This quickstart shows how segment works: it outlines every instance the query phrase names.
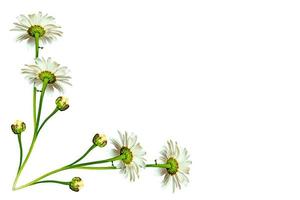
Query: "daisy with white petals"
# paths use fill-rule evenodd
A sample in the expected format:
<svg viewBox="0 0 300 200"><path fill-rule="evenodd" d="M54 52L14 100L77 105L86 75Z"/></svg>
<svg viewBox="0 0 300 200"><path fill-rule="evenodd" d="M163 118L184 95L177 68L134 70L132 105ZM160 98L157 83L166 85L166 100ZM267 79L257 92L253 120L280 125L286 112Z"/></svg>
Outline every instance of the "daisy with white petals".
<svg viewBox="0 0 300 200"><path fill-rule="evenodd" d="M25 74L25 78L27 78L30 82L35 84L37 86L44 83L45 82L47 82L47 90L51 92L56 88L59 92L63 92L63 86L64 84L71 85L70 81L71 77L69 76L68 75L69 71L67 67L62 66L56 62L49 58L47 60L43 58L37 58L36 60L36 64L26 65L25 66L27 67L22 69L22 73Z"/></svg>
<svg viewBox="0 0 300 200"><path fill-rule="evenodd" d="M124 155L124 158L119 162L118 167L125 176L130 178L130 181L135 181L136 177L138 178L139 176L139 169L145 167L145 159L144 157L146 153L144 152L142 147L141 147L140 143L137 143L137 136L133 134L132 133L129 137L126 131L123 135L120 131L119 133L120 139L122 141L119 142L112 138L112 142L115 147L114 151L113 149L113 154L116 156L120 155Z"/></svg>
<svg viewBox="0 0 300 200"><path fill-rule="evenodd" d="M37 37L44 43L51 43L58 36L62 36L62 31L59 30L61 27L55 24L55 18L51 16L48 16L48 14L43 15L41 11L36 14L29 14L28 16L22 15L18 16L17 18L18 22L14 23L15 27L15 28L11 29L11 31L19 31L20 35L17 37L17 41L20 41L27 40L29 44L34 44L35 40L36 36Z"/></svg>
<svg viewBox="0 0 300 200"><path fill-rule="evenodd" d="M167 146L164 146L162 152L161 150L161 155L160 159L164 164L168 164L170 166L167 168L161 168L161 175L164 175L164 179L163 179L162 183L164 186L169 184L171 181L172 183L173 192L175 192L176 187L177 188L181 189L181 184L186 184L190 181L189 180L187 176L189 173L189 169L190 171L189 164L190 166L191 162L189 159L189 155L186 149L180 149L178 146L177 142L173 143L173 141L171 140L167 142Z"/></svg>

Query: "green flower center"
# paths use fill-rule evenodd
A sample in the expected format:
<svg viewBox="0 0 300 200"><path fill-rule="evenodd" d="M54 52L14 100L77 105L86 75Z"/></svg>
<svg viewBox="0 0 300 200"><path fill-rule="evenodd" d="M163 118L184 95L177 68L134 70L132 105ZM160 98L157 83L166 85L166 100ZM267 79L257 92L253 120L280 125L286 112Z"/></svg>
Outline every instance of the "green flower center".
<svg viewBox="0 0 300 200"><path fill-rule="evenodd" d="M41 37L46 33L44 32L46 32L44 28L42 26L36 25L32 25L27 31L27 32L31 37L35 37L35 34L38 34L40 38Z"/></svg>
<svg viewBox="0 0 300 200"><path fill-rule="evenodd" d="M179 166L177 160L171 157L171 158L168 159L166 164L169 164L170 166L170 168L167 168L167 172L171 175L175 175L177 173Z"/></svg>
<svg viewBox="0 0 300 200"><path fill-rule="evenodd" d="M120 155L124 155L124 158L122 160L125 164L129 164L131 163L133 159L133 155L131 151L128 147L122 147L120 151Z"/></svg>
<svg viewBox="0 0 300 200"><path fill-rule="evenodd" d="M52 72L48 71L42 71L39 75L40 80L43 82L47 79L48 80L48 84L52 84L55 83L56 79L56 77Z"/></svg>

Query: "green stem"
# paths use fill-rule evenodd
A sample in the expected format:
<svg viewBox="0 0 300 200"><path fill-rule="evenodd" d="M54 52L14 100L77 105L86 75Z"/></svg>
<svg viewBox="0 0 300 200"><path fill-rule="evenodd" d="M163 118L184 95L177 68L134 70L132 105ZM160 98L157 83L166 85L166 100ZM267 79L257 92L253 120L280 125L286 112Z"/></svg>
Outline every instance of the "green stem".
<svg viewBox="0 0 300 200"><path fill-rule="evenodd" d="M53 113L49 114L49 116L43 121L41 125L38 129L36 135L38 135L40 131L49 119L58 112L59 109L57 107L51 112Z"/></svg>
<svg viewBox="0 0 300 200"><path fill-rule="evenodd" d="M21 173L27 162L30 156L34 146L35 142L37 138L37 134L36 134L39 124L39 123L42 107L44 94L48 83L48 80L45 80L43 84L41 93L40 97L39 108L38 112L36 125L35 128L33 137L32 142L26 157L23 164L22 165L20 169L20 173Z"/></svg>
<svg viewBox="0 0 300 200"><path fill-rule="evenodd" d="M36 94L37 90L34 84L33 91L33 115L34 129L36 125Z"/></svg>
<svg viewBox="0 0 300 200"><path fill-rule="evenodd" d="M46 177L59 172L67 169L66 167L63 167L59 168L55 170L49 172L39 177L34 180L23 185L15 188L15 190L17 190L28 187L29 186L33 185L37 182L38 182L42 179Z"/></svg>
<svg viewBox="0 0 300 200"><path fill-rule="evenodd" d="M106 167L78 167L74 169L78 169L91 170L106 170L115 169L119 169L117 167L113 166L110 166Z"/></svg>
<svg viewBox="0 0 300 200"><path fill-rule="evenodd" d="M45 181L40 181L36 182L33 184L32 185L43 183L55 183L64 185L68 185L71 183L69 182L60 181L54 180L43 180Z"/></svg>
<svg viewBox="0 0 300 200"><path fill-rule="evenodd" d="M87 165L99 164L103 163L110 162L118 160L120 160L124 159L124 155L121 155L108 159L98 161L90 162L74 165L67 165L63 167L56 169L45 174L21 186L13 188L15 189L13 190L18 190L24 188L25 188L32 185L49 176L53 174L55 174L62 171L76 168L81 167L83 167Z"/></svg>
<svg viewBox="0 0 300 200"><path fill-rule="evenodd" d="M71 168L75 168L82 167L88 165L100 164L102 163L111 162L124 159L125 155L121 155L108 159L97 161L83 163L70 166L68 167Z"/></svg>
<svg viewBox="0 0 300 200"><path fill-rule="evenodd" d="M37 120L34 134L35 134L36 137L37 135L39 126L41 114L43 102L44 95L48 84L48 81L50 80L46 79L43 82L42 90L41 93L39 103L38 113L37 116Z"/></svg>
<svg viewBox="0 0 300 200"><path fill-rule="evenodd" d="M18 134L18 140L20 151L20 157L18 170L13 184L13 191L16 186L19 176L22 163L23 153L22 142L21 138L21 134Z"/></svg>
<svg viewBox="0 0 300 200"><path fill-rule="evenodd" d="M69 166L73 165L77 163L87 156L96 146L97 145L93 144L80 158L70 164L69 165Z"/></svg>
<svg viewBox="0 0 300 200"><path fill-rule="evenodd" d="M26 157L18 172L16 177L14 181L13 188L13 190L17 190L18 188L16 186L19 178L29 158L32 152L34 145L36 141L36 137L33 137L33 139L28 152Z"/></svg>
<svg viewBox="0 0 300 200"><path fill-rule="evenodd" d="M146 167L151 167L164 168L169 168L172 166L169 164L147 164Z"/></svg>
<svg viewBox="0 0 300 200"><path fill-rule="evenodd" d="M13 190L17 190L18 188L17 189L16 185L21 174L23 170L26 165L34 147L37 138L37 134L36 134L38 129L39 123L42 107L44 94L48 83L48 79L44 80L40 97L39 108L37 118L36 126L34 128L34 132L32 141L30 147L23 163L20 167L19 172L18 172L13 185Z"/></svg>
<svg viewBox="0 0 300 200"><path fill-rule="evenodd" d="M20 151L20 157L18 171L19 173L22 163L23 156L23 152L22 143L21 134L18 134L18 140Z"/></svg>
<svg viewBox="0 0 300 200"><path fill-rule="evenodd" d="M35 58L38 58L39 56L39 34L37 33L35 33Z"/></svg>

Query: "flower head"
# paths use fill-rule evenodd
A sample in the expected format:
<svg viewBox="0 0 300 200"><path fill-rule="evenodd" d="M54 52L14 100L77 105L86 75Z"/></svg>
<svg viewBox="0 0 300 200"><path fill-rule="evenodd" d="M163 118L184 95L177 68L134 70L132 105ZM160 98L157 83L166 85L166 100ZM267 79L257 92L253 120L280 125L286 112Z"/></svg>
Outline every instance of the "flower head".
<svg viewBox="0 0 300 200"><path fill-rule="evenodd" d="M95 136L93 138L93 142L96 146L101 147L101 148L106 146L107 144L107 138L105 134L95 134Z"/></svg>
<svg viewBox="0 0 300 200"><path fill-rule="evenodd" d="M11 125L11 130L12 128L13 133L18 134L20 134L26 130L26 125L23 121L17 120L16 120L14 124Z"/></svg>
<svg viewBox="0 0 300 200"><path fill-rule="evenodd" d="M43 15L42 12L39 12L35 14L29 14L28 16L22 15L18 16L17 18L18 22L14 23L15 27L10 30L20 32L20 34L17 38L17 41L21 41L26 40L32 45L35 41L35 37L38 36L44 44L45 43L49 43L53 41L58 36L62 36L62 31L59 30L61 27L55 24L55 18L51 16L48 16L48 14Z"/></svg>
<svg viewBox="0 0 300 200"><path fill-rule="evenodd" d="M74 177L69 184L69 188L73 191L78 192L84 185L82 179L79 177Z"/></svg>
<svg viewBox="0 0 300 200"><path fill-rule="evenodd" d="M22 73L25 74L25 78L26 78L32 83L39 85L46 81L48 82L47 89L51 91L55 90L54 89L54 88L61 92L63 92L63 84L66 84L71 85L70 81L71 77L69 76L68 75L69 71L67 67L59 66L61 65L49 58L46 60L43 58L37 58L36 60L36 64L27 65L25 66L27 67L22 69Z"/></svg>
<svg viewBox="0 0 300 200"><path fill-rule="evenodd" d="M161 174L165 176L162 182L163 185L168 185L171 180L172 184L173 191L174 193L176 188L182 189L181 188L181 184L185 184L189 182L189 180L187 176L189 173L191 161L189 159L189 155L186 149L180 149L176 141L175 143L171 140L167 142L167 146L164 146L162 151L161 152L161 160L164 164L168 164L170 168L161 168Z"/></svg>
<svg viewBox="0 0 300 200"><path fill-rule="evenodd" d="M69 107L69 101L67 97L61 96L57 98L55 102L56 104L57 109L61 111L64 111L68 109Z"/></svg>
<svg viewBox="0 0 300 200"><path fill-rule="evenodd" d="M114 156L123 155L124 157L119 163L118 167L121 169L121 173L123 173L127 178L129 175L130 181L135 181L136 177L138 178L139 176L139 168L144 168L145 166L145 159L144 157L146 153L143 150L140 144L141 143L137 143L137 136L133 134L132 133L129 137L126 131L123 135L120 131L119 134L121 142L120 143L114 139L112 139L112 142L115 147L113 151Z"/></svg>

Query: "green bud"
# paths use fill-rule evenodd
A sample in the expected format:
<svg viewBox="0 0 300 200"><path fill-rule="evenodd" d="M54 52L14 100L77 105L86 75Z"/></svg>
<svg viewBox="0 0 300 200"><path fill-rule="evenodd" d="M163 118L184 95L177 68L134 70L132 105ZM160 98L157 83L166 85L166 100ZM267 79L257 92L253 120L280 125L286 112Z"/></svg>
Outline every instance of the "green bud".
<svg viewBox="0 0 300 200"><path fill-rule="evenodd" d="M69 184L69 188L73 191L78 192L84 185L82 179L79 177L74 177Z"/></svg>
<svg viewBox="0 0 300 200"><path fill-rule="evenodd" d="M61 96L57 98L55 102L57 107L60 111L64 111L68 109L69 107L69 105L68 98Z"/></svg>
<svg viewBox="0 0 300 200"><path fill-rule="evenodd" d="M105 147L107 144L107 138L105 134L95 134L95 136L93 138L93 142L96 146L101 147Z"/></svg>
<svg viewBox="0 0 300 200"><path fill-rule="evenodd" d="M26 130L26 124L24 122L17 120L16 120L14 124L11 125L12 132L16 134L20 134Z"/></svg>

